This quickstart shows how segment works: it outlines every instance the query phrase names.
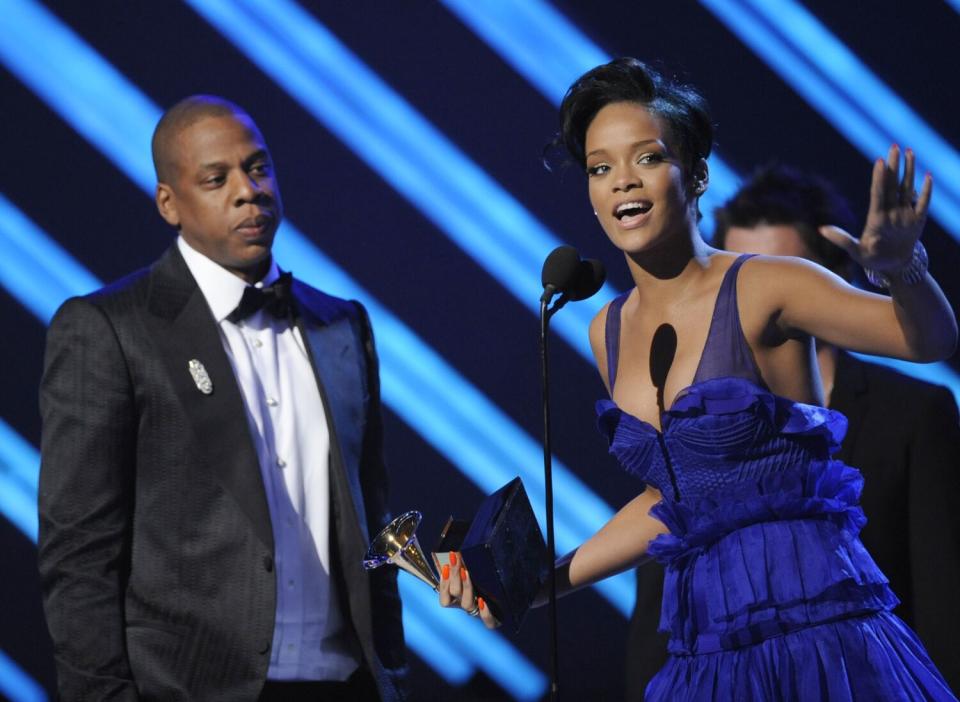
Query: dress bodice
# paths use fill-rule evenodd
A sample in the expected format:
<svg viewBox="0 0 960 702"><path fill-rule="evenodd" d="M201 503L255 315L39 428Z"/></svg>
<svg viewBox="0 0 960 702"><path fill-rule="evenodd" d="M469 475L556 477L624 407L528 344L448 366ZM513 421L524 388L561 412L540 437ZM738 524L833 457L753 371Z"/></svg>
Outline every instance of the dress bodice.
<svg viewBox="0 0 960 702"><path fill-rule="evenodd" d="M743 334L737 305L736 282L741 265L751 256L741 256L726 270L717 295L707 339L692 384L680 392L671 407L661 416L661 430L619 408L612 399L597 402L598 424L608 438L611 451L627 471L660 490L666 501L691 500L721 487L764 476L789 466L794 467L826 459L838 448L846 429L846 420L841 414L818 406L795 402L768 391ZM611 395L616 381L620 335L620 315L626 293L612 302L607 313L606 342Z"/></svg>

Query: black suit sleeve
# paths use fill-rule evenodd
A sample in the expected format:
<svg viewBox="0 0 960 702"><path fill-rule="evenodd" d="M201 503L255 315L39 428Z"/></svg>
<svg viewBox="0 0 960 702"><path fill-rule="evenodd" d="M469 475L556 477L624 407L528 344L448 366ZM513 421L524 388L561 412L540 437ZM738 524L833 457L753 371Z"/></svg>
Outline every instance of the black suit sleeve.
<svg viewBox="0 0 960 702"><path fill-rule="evenodd" d="M360 317L361 335L366 363L367 413L360 478L364 497L368 532L372 536L378 533L391 519L388 503L388 479L383 450L383 427L379 375L379 365L372 328L366 310L359 302L355 302ZM371 609L374 627L375 646L381 659L387 666L404 674L406 665L401 606L397 585L397 568L379 568L370 572L371 584Z"/></svg>
<svg viewBox="0 0 960 702"><path fill-rule="evenodd" d="M909 534L915 628L931 657L954 691L960 691L960 657L957 653L957 643L960 636L960 429L957 407L952 394L938 386L931 391L929 398L918 410L917 429L910 448L908 482L909 488Z"/></svg>
<svg viewBox="0 0 960 702"><path fill-rule="evenodd" d="M48 332L40 401L43 422L39 495L39 565L46 616L54 644L60 696L64 700L137 700L128 661L124 636L123 607L124 588L128 571L136 433L136 413L130 380L117 337L105 314L87 300L75 299L67 302L57 313Z"/></svg>

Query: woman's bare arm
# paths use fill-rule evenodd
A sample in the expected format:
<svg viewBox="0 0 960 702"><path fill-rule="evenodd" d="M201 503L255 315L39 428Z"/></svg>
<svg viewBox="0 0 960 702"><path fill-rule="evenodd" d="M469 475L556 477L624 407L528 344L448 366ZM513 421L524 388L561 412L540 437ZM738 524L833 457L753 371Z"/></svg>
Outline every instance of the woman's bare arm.
<svg viewBox="0 0 960 702"><path fill-rule="evenodd" d="M875 163L872 177L870 209L862 237L858 239L835 227L822 227L821 233L848 253L858 264L885 274L891 279L890 296L873 294L856 289L838 277L812 264L795 259L760 258L752 265L753 289L767 293L780 327L787 334L800 331L841 347L863 352L925 362L941 359L953 353L957 338L957 324L951 308L939 286L929 274L913 286L904 283L896 273L908 263L925 222L932 191L932 180L928 174L918 198L913 192L914 155L907 150L903 180L898 180L900 153L894 146L885 161L879 160Z"/></svg>

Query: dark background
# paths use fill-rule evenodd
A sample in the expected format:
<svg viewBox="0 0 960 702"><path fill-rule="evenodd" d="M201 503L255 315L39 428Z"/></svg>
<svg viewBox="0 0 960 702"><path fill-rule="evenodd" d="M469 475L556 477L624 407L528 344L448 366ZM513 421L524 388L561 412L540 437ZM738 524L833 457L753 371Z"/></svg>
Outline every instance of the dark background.
<svg viewBox="0 0 960 702"><path fill-rule="evenodd" d="M98 0L45 5L161 107L197 91L220 94L245 106L257 120L274 154L288 219L536 439L541 434L535 316L229 42L184 3ZM539 158L556 125L556 108L439 2L356 0L300 3L553 232L588 255L602 258L618 291L629 286L626 268L593 219L580 173L547 173ZM870 162L698 2L559 0L553 4L607 53L658 61L700 87L712 104L721 154L741 175L773 158L822 173L839 185L859 214L866 210ZM102 280L109 281L155 260L173 236L139 188L0 64L0 191ZM808 0L805 5L950 143L960 145L955 50L960 32L960 14L944 0L869 3ZM618 507L635 494L638 486L621 474L594 428L593 403L604 391L594 368L557 335L553 344L555 454L611 506ZM560 606L564 700L613 700L622 697L626 620L591 589L563 601ZM393 412L386 411L386 429L394 511L421 508L427 545L448 514L471 515L483 494ZM0 649L49 691L54 688L51 652L39 605L34 543L0 517ZM40 426L36 399L46 328L6 289L0 293L2 418L27 440L39 446ZM429 665L412 655L416 700L509 699L507 694L479 672L464 690L448 687ZM933 271L955 305L960 299L960 246L932 219L925 234ZM543 671L548 669L545 616L533 612L512 643ZM279 261L296 273L296 262Z"/></svg>

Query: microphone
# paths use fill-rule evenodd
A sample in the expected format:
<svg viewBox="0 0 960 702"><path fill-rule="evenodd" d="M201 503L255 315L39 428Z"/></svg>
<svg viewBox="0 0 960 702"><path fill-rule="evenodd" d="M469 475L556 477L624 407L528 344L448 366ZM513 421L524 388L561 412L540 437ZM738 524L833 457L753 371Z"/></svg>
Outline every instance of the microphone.
<svg viewBox="0 0 960 702"><path fill-rule="evenodd" d="M600 290L605 281L606 273L603 263L597 259L586 259L580 261L575 278L568 292L571 301L583 300L590 297Z"/></svg>
<svg viewBox="0 0 960 702"><path fill-rule="evenodd" d="M540 298L541 302L549 302L557 292L567 292L578 276L581 262L578 252L572 246L564 245L554 249L547 257L543 265L541 277L544 291Z"/></svg>
<svg viewBox="0 0 960 702"><path fill-rule="evenodd" d="M579 254L573 247L565 245L556 248L549 254L544 263L541 278L544 289L540 302L548 303L557 292L564 294L560 304L570 300L575 301L586 299L596 293L603 285L606 275L604 265L597 259L581 260Z"/></svg>

